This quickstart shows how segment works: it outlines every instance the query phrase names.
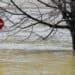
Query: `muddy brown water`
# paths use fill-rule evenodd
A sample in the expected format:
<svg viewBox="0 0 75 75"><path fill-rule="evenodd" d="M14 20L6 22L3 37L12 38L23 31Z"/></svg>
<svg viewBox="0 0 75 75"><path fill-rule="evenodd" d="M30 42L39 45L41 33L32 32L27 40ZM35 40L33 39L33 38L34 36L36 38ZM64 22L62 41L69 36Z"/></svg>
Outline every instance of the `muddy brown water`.
<svg viewBox="0 0 75 75"><path fill-rule="evenodd" d="M61 51L54 52L56 51L49 52L51 51L42 51L38 52L40 51L30 52L32 51L27 52L23 50L0 50L0 75L75 75L75 56L74 52L70 51L62 52L64 51L59 52Z"/></svg>

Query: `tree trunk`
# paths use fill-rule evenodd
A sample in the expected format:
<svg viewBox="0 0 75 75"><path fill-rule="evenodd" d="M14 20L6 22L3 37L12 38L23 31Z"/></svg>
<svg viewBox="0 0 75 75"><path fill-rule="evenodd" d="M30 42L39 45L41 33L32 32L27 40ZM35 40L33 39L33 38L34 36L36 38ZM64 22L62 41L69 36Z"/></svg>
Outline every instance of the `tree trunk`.
<svg viewBox="0 0 75 75"><path fill-rule="evenodd" d="M75 28L73 28L72 32L71 30L72 42L72 46L74 47L72 47L74 51L75 49Z"/></svg>
<svg viewBox="0 0 75 75"><path fill-rule="evenodd" d="M75 51L75 0L71 0L71 4L70 2L71 6L71 19L70 28L72 39L73 50Z"/></svg>

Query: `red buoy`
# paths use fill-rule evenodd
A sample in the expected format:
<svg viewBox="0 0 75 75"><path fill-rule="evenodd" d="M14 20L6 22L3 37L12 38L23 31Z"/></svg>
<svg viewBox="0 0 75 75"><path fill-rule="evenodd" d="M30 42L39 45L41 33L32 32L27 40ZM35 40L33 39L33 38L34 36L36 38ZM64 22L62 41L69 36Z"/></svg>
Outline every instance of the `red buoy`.
<svg viewBox="0 0 75 75"><path fill-rule="evenodd" d="M3 19L0 18L0 30L2 30L4 26L4 22Z"/></svg>

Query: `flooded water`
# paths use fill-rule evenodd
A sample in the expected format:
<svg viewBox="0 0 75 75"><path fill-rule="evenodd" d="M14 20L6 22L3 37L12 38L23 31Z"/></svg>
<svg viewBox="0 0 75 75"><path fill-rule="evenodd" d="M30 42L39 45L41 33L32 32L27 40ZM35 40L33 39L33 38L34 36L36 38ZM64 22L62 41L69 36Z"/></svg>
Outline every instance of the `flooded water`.
<svg viewBox="0 0 75 75"><path fill-rule="evenodd" d="M65 29L65 30L60 29L56 30L55 28L54 32L48 37L51 39L43 40L42 42L42 37L46 37L51 31L50 27L45 26L40 24L41 25L37 24L36 26L25 29L20 28L35 23L35 21L29 19L25 19L24 16L20 15L11 15L8 13L1 13L1 17L5 22L5 26L3 30L1 31L0 32L0 75L75 75L75 55L72 51L72 43L71 36L69 31ZM51 25L53 22L53 26L56 23L58 23L54 21L58 21L57 18L61 20L61 15L59 14L59 16L54 19L49 19L50 14L51 15L56 15L57 14L55 13L60 13L54 10L48 9L38 2L36 1L38 0L14 0L16 4L20 6L21 9L22 7L24 11L25 11L32 16L39 19L40 20L42 15L42 19L49 23L51 22ZM10 11L15 12L13 13L20 12L16 9L15 9L12 3L10 3L10 0L1 0L0 5ZM17 23L21 20L22 22L21 23ZM49 1L50 0L43 0L45 1ZM54 13L52 14L52 11L54 11ZM55 51L51 51L52 50L57 50ZM9 20L6 19L9 18ZM22 23L24 21L26 22ZM66 49L68 51L65 51ZM11 9L12 6L12 11ZM61 51L56 51L59 50ZM50 3L52 2L48 2ZM39 12L38 10L39 8ZM47 51L48 49L49 51ZM62 51L63 49L64 51ZM43 15L44 14L46 15ZM39 50L41 51L38 51Z"/></svg>
<svg viewBox="0 0 75 75"><path fill-rule="evenodd" d="M75 54L71 51L59 51L61 52L57 51L51 51L53 52L49 51L43 51L27 52L23 50L0 50L0 75L75 75Z"/></svg>

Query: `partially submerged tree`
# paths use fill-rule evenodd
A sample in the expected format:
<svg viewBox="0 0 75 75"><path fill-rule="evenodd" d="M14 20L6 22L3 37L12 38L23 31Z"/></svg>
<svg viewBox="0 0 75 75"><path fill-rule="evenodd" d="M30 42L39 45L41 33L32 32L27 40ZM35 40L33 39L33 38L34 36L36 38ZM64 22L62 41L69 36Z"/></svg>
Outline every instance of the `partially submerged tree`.
<svg viewBox="0 0 75 75"><path fill-rule="evenodd" d="M30 25L26 25L26 26L22 27L21 26L17 26L20 27L21 29L25 29L37 25L37 24L40 24L41 25L41 24L45 26L47 26L53 29L50 32L48 35L44 37L40 36L42 39L47 39L49 37L49 35L51 35L54 30L54 29L68 29L71 32L71 36L72 36L72 44L73 44L73 50L75 50L75 26L74 25L75 25L75 0L48 0L49 2L47 2L43 0L37 0L37 2L39 2L40 3L40 5L43 5L46 9L52 10L53 12L49 12L47 14L51 13L50 14L53 14L53 15L48 15L48 16L45 16L46 14L41 13L39 10L41 9L39 6L39 5L36 5L37 6L38 11L39 11L40 15L39 17L35 17L27 13L26 11L24 11L16 2L12 0L10 0L12 4L14 5L14 7L16 7L17 11L19 11L19 13L13 13L13 12L8 11L5 9L1 7L0 6L1 10L4 10L4 11L14 15L21 15L30 19L33 21L35 21L31 23ZM52 21L54 21L55 20L55 23L52 23ZM45 16L44 19L43 16ZM54 11L55 13L53 14ZM56 12L58 12L56 13ZM48 21L47 21L48 20ZM16 25L15 25L16 26ZM39 36L39 35L38 35Z"/></svg>

